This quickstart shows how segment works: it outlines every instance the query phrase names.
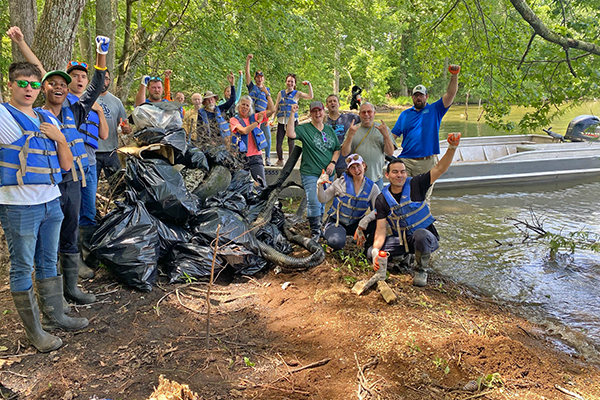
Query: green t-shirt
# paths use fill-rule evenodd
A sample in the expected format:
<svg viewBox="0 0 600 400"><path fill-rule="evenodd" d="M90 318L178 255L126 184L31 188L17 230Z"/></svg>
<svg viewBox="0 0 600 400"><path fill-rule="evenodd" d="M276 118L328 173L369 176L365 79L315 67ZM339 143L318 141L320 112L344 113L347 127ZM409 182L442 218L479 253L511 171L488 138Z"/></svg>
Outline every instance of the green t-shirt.
<svg viewBox="0 0 600 400"><path fill-rule="evenodd" d="M324 168L325 170L332 159L333 153L341 148L340 144L336 135L332 128L325 124L322 133L311 123L306 124L298 125L295 129L297 139L302 142L302 157L300 169L300 174L305 175L320 176Z"/></svg>

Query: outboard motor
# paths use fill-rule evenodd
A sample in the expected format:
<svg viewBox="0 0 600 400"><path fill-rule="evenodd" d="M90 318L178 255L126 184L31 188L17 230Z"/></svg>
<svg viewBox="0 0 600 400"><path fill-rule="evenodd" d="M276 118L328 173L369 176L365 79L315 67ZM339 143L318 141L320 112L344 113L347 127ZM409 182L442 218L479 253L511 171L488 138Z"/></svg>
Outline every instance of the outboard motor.
<svg viewBox="0 0 600 400"><path fill-rule="evenodd" d="M569 124L566 131L565 139L575 142L598 140L600 136L600 118L592 115L580 115L572 120Z"/></svg>

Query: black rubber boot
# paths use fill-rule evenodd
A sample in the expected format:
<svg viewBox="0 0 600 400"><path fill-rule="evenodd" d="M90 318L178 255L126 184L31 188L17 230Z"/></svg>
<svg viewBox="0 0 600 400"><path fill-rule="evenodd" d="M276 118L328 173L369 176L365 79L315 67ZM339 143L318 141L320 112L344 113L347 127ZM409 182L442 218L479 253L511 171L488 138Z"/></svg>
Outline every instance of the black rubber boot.
<svg viewBox="0 0 600 400"><path fill-rule="evenodd" d="M62 272L64 280L64 294L67 299L79 304L90 304L96 302L96 297L92 294L82 292L77 285L78 281L79 262L80 254L76 253L71 254L65 253L59 253L59 270Z"/></svg>
<svg viewBox="0 0 600 400"><path fill-rule="evenodd" d="M90 249L90 240L92 236L96 229L96 226L79 226L78 246L81 255L79 262L80 267L78 274L80 278L85 279L90 279L95 276L95 272L90 266L95 268L98 266L95 258L91 256Z"/></svg>
<svg viewBox="0 0 600 400"><path fill-rule="evenodd" d="M319 217L308 217L308 219L311 231L311 239L316 242L318 243L318 241L321 236L321 222L322 216L317 216Z"/></svg>
<svg viewBox="0 0 600 400"><path fill-rule="evenodd" d="M413 285L416 286L423 287L427 285L427 278L428 276L426 271L430 260L431 253L421 253L418 249L415 253L415 262L414 264L415 272L413 280Z"/></svg>
<svg viewBox="0 0 600 400"><path fill-rule="evenodd" d="M56 277L48 278L41 280L37 280L36 284L38 289L38 293L41 305L43 317L42 326L46 329L61 329L71 331L75 331L83 329L88 326L89 322L86 318L72 318L64 314L62 302L63 298L63 281L61 275Z"/></svg>
<svg viewBox="0 0 600 400"><path fill-rule="evenodd" d="M41 352L49 352L57 349L62 346L62 340L59 338L44 331L40 322L38 305L32 287L27 291L11 292L15 306L22 320L25 330L27 338L36 349Z"/></svg>

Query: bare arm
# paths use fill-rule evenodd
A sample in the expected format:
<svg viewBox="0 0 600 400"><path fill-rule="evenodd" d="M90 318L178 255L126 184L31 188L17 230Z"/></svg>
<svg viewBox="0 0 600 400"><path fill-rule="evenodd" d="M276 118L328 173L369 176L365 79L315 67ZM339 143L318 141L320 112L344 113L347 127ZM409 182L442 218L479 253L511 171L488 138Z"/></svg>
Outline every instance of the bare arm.
<svg viewBox="0 0 600 400"><path fill-rule="evenodd" d="M394 148L394 144L391 138L390 137L387 125L385 124L383 120L381 120L381 124L375 127L381 132L384 142L384 153L389 156L393 156Z"/></svg>
<svg viewBox="0 0 600 400"><path fill-rule="evenodd" d="M455 154L458 145L460 141L461 133L449 133L448 136L448 141L449 145L447 150L443 157L439 161L430 171L430 183L432 184L444 173L445 173L451 164Z"/></svg>
<svg viewBox="0 0 600 400"><path fill-rule="evenodd" d="M448 68L451 73L450 81L446 92L442 98L443 103L446 108L450 107L453 102L458 89L458 73L460 70L459 66L452 65Z"/></svg>
<svg viewBox="0 0 600 400"><path fill-rule="evenodd" d="M299 107L297 104L293 104L291 112L287 123L286 132L286 136L291 139L295 139L296 138L295 125L294 123L295 119L295 114L297 111Z"/></svg>
<svg viewBox="0 0 600 400"><path fill-rule="evenodd" d="M353 120L350 127L349 127L345 137L344 141L341 146L341 157L345 157L349 155L351 151L351 145L353 138L355 135L359 126L354 124Z"/></svg>
<svg viewBox="0 0 600 400"><path fill-rule="evenodd" d="M139 106L145 102L146 96L146 85L143 84L144 78L145 77L143 77L138 89L135 100L135 107Z"/></svg>
<svg viewBox="0 0 600 400"><path fill-rule="evenodd" d="M273 102L272 97L265 86L263 86L265 94L267 97L267 102L266 117L269 118L275 113L275 106Z"/></svg>
<svg viewBox="0 0 600 400"><path fill-rule="evenodd" d="M252 81L250 70L250 62L253 57L253 55L252 54L248 54L246 59L245 70L245 75L246 85L249 85Z"/></svg>
<svg viewBox="0 0 600 400"><path fill-rule="evenodd" d="M386 219L378 219L376 225L376 229L374 238L373 247L375 249L381 249L385 242L386 234L387 223Z"/></svg>
<svg viewBox="0 0 600 400"><path fill-rule="evenodd" d="M256 121L245 127L240 124L235 126L235 131L245 135L249 134L252 130L260 126L261 122L263 118L262 112L260 112L255 114L256 118Z"/></svg>
<svg viewBox="0 0 600 400"><path fill-rule="evenodd" d="M13 42L15 42L20 51L27 61L28 62L37 66L40 70L43 77L47 71L45 70L40 61L37 57L32 51L26 42L25 43L24 37L19 27L13 25L7 32L7 34Z"/></svg>
<svg viewBox="0 0 600 400"><path fill-rule="evenodd" d="M309 89L309 93L306 93L299 91L298 92L299 99L300 98L308 100L313 99L313 91L312 84L308 81L306 81Z"/></svg>
<svg viewBox="0 0 600 400"><path fill-rule="evenodd" d="M51 123L43 122L40 125L40 131L50 139L56 143L58 157L61 168L66 171L70 170L73 164L73 156L70 149L68 145L65 137L58 127Z"/></svg>
<svg viewBox="0 0 600 400"><path fill-rule="evenodd" d="M276 101L274 105L274 110L272 115L274 115L274 123L276 120L276 115L280 104L281 98L281 92L278 92Z"/></svg>
<svg viewBox="0 0 600 400"><path fill-rule="evenodd" d="M107 122L102 108L98 103L94 103L92 107L92 110L96 112L98 114L99 118L99 130L98 137L103 140L106 140L108 137L109 130Z"/></svg>

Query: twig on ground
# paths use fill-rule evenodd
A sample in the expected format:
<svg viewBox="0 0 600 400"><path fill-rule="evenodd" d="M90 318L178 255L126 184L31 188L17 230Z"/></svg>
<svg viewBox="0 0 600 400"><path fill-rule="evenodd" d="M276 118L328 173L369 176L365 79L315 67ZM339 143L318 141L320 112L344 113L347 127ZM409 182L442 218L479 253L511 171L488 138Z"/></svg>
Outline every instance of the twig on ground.
<svg viewBox="0 0 600 400"><path fill-rule="evenodd" d="M293 393L297 393L306 395L310 395L312 393L304 391L293 389L287 389L281 388L267 384L260 384L252 382L246 379L241 378L241 381L249 384L255 387L260 387L281 391L292 394Z"/></svg>
<svg viewBox="0 0 600 400"><path fill-rule="evenodd" d="M27 377L29 376L25 375L10 371L4 371L0 370L0 373L6 373L21 377L25 378L29 378Z"/></svg>
<svg viewBox="0 0 600 400"><path fill-rule="evenodd" d="M22 354L17 354L5 356L0 356L0 359L8 359L18 357L23 357L37 354L35 353L24 353Z"/></svg>
<svg viewBox="0 0 600 400"><path fill-rule="evenodd" d="M556 384L555 383L555 388L563 393L573 397L579 400L585 400L585 398L577 393L571 391L560 386Z"/></svg>
<svg viewBox="0 0 600 400"><path fill-rule="evenodd" d="M210 294L212 287L213 283L215 266L217 253L218 251L221 225L219 224L217 227L216 235L213 253L213 257L211 269L211 273L208 287L206 297L207 311L206 334L206 342L207 350L211 349L210 348L210 314L211 310L210 299Z"/></svg>
<svg viewBox="0 0 600 400"><path fill-rule="evenodd" d="M376 394L372 390L375 385L369 385L368 381L364 375L366 369L377 364L378 362L378 358L377 356L363 366L361 366L358 360L356 353L354 353L354 357L356 362L357 368L358 389L357 394L359 399L364 399L363 391L367 393L372 398L377 398Z"/></svg>
<svg viewBox="0 0 600 400"><path fill-rule="evenodd" d="M171 292L170 292L161 297L157 302L156 307L155 305L155 310L157 314L157 316L160 316L160 308L159 306L160 302L171 294L175 292L173 291Z"/></svg>

